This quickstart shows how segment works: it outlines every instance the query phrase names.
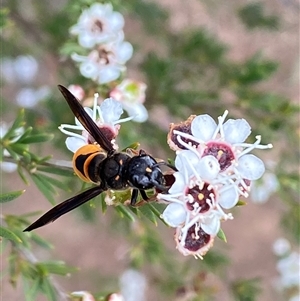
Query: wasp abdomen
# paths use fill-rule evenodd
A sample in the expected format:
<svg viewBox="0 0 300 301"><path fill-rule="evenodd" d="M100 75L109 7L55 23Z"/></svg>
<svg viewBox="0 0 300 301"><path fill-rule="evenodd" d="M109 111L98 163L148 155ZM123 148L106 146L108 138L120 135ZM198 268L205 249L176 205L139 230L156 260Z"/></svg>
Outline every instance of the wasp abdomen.
<svg viewBox="0 0 300 301"><path fill-rule="evenodd" d="M91 145L86 145L78 149L74 155L73 160L73 168L78 177L87 182L93 182L99 184L101 180L99 173L100 166L103 161L107 156L105 152L97 145L93 145L89 144Z"/></svg>

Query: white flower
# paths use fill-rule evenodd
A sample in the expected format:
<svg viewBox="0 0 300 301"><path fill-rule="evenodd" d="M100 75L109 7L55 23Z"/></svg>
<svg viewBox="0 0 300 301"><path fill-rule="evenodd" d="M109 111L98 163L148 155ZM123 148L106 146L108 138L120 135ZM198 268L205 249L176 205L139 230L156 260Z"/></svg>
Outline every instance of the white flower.
<svg viewBox="0 0 300 301"><path fill-rule="evenodd" d="M172 149L177 150L188 149L198 154L202 157L209 156L213 156L218 160L220 168L220 176L224 176L224 181L228 181L228 183L235 184L241 195L247 197L249 188L248 181L256 180L262 176L265 170L264 163L258 157L248 153L256 148L262 149L271 148L272 144L264 145L260 145L261 137L257 135L255 143L249 144L244 142L251 132L251 128L245 119L240 119L235 120L231 119L224 122L229 111L225 111L224 115L218 118L218 124L208 115L191 116L186 122L176 125L172 125L168 138L168 142Z"/></svg>
<svg viewBox="0 0 300 301"><path fill-rule="evenodd" d="M68 89L79 101L82 101L83 100L85 96L85 92L83 88L79 85L70 85L69 84Z"/></svg>
<svg viewBox="0 0 300 301"><path fill-rule="evenodd" d="M115 80L119 78L122 72L126 71L125 63L131 58L133 51L133 47L129 42L123 41L123 36L119 34L119 38L106 44L98 45L97 48L91 51L88 56L79 55L75 53L71 56L73 60L80 63L79 70L80 68L80 72L84 77L89 78L100 84L104 84Z"/></svg>
<svg viewBox="0 0 300 301"><path fill-rule="evenodd" d="M125 301L125 300L121 294L117 293L112 293L112 294L108 296L107 301Z"/></svg>
<svg viewBox="0 0 300 301"><path fill-rule="evenodd" d="M261 136L257 136L255 144L248 144L244 142L251 132L249 124L243 119L234 120L230 119L224 122L228 112L226 111L218 120L218 124L208 115L190 116L186 121L176 124L171 124L168 136L168 143L172 149L176 151L175 166L177 170L173 175L174 181L167 193L160 193L156 198L168 204L161 217L169 226L177 228L175 239L178 243L177 248L185 255L192 255L200 257L205 254L210 246L209 241L215 237L220 230L220 224L222 220L234 219L230 213L226 214L223 209L230 209L237 205L240 196L247 197L250 189L250 181L260 178L264 171L264 165L261 160L248 152L256 148L271 148L273 145L260 145ZM208 239L207 244L200 239L200 232Z"/></svg>
<svg viewBox="0 0 300 301"><path fill-rule="evenodd" d="M111 98L108 98L103 101L100 106L97 106L97 102L99 95L96 93L94 96L94 103L93 110L89 108L85 107L85 110L96 124L104 131L105 135L112 143L115 149L119 148L115 143L115 138L118 134L119 129L120 127L119 123L121 123L129 120L132 118L119 119L123 112L121 104L117 101ZM94 139L87 132L78 120L79 119L75 118L75 125L62 124L59 128L63 133L69 136L66 140L66 145L68 149L74 153L81 147L85 145L90 143L94 143ZM75 133L69 130L81 131L81 134Z"/></svg>
<svg viewBox="0 0 300 301"><path fill-rule="evenodd" d="M31 83L35 78L38 72L38 63L36 59L32 56L26 55L21 55L16 58L14 63L14 67L17 77L18 80L23 83Z"/></svg>
<svg viewBox="0 0 300 301"><path fill-rule="evenodd" d="M276 240L273 245L273 252L278 256L282 256L289 252L291 250L291 246L290 243L287 239L283 238L280 238Z"/></svg>
<svg viewBox="0 0 300 301"><path fill-rule="evenodd" d="M78 40L80 45L85 48L92 48L97 44L110 42L112 40L116 39L119 33L122 29L124 25L124 19L122 15L118 12L114 12L111 3L102 4L98 3L95 3L89 7L91 8L84 10L80 16L77 24L73 26L70 30L71 34L78 35Z"/></svg>
<svg viewBox="0 0 300 301"><path fill-rule="evenodd" d="M16 97L17 104L22 107L27 108L31 108L35 107L38 103L50 95L50 88L46 86L41 87L37 89L31 88L24 88L19 91Z"/></svg>
<svg viewBox="0 0 300 301"><path fill-rule="evenodd" d="M127 269L121 276L119 282L120 280L120 286L122 295L126 301L145 301L146 299L146 292L147 282L145 276L140 272L136 270L131 269Z"/></svg>
<svg viewBox="0 0 300 301"><path fill-rule="evenodd" d="M299 270L300 272L300 254L296 252L291 252L288 256L283 258L278 261L277 265L277 269L279 272L281 277L280 279L280 283L283 288L298 287L299 287L300 277Z"/></svg>
<svg viewBox="0 0 300 301"><path fill-rule="evenodd" d="M252 182L251 189L251 194L250 192L251 200L255 203L259 203L261 204L266 202L269 198L278 188L279 184L276 175L273 173L268 171L264 173L264 174L259 181Z"/></svg>
<svg viewBox="0 0 300 301"><path fill-rule="evenodd" d="M28 55L19 55L16 59L6 58L1 59L1 66L0 71L3 78L8 82L13 83L16 81L27 84L33 82L38 72L38 63L36 59L32 56Z"/></svg>
<svg viewBox="0 0 300 301"><path fill-rule="evenodd" d="M214 240L215 236L210 235L203 231L199 224L196 223L186 230L183 231L181 227L178 227L176 230L175 237L176 247L180 253L181 253L185 256L191 255L197 258L203 259L203 257L213 245Z"/></svg>
<svg viewBox="0 0 300 301"><path fill-rule="evenodd" d="M188 231L193 225L198 224L206 234L216 235L220 229L220 220L232 219L231 214L225 214L220 205L228 209L236 205L238 198L238 193L234 186L229 185L224 188L218 180L217 177L219 170L218 161L212 156L201 157L190 150L184 150L177 153L175 161L175 165L178 171L174 173L175 181L169 190L167 194L159 194L158 199L167 201L169 204L163 212L162 217L166 223L172 227L182 227L183 235L183 242Z"/></svg>
<svg viewBox="0 0 300 301"><path fill-rule="evenodd" d="M80 301L95 301L94 297L89 292L85 291L75 291L77 292L72 292L71 295L73 297L80 298Z"/></svg>
<svg viewBox="0 0 300 301"><path fill-rule="evenodd" d="M148 118L148 113L146 109L143 104L145 100L146 96L145 92L147 87L145 83L129 79L125 79L110 92L110 96L119 101L120 101L123 107L127 112L129 116L133 116L133 121L140 122L145 122Z"/></svg>

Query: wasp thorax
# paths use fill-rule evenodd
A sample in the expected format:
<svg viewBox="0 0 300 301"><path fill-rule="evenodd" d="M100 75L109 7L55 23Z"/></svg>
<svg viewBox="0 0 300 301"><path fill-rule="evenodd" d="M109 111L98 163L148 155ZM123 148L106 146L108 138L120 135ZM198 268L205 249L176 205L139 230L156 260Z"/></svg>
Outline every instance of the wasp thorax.
<svg viewBox="0 0 300 301"><path fill-rule="evenodd" d="M150 156L145 154L141 154L141 155L133 157L130 160L127 172L130 184L132 187L140 189L150 189L155 187L160 188L164 186L165 182L163 174L159 166L154 158Z"/></svg>

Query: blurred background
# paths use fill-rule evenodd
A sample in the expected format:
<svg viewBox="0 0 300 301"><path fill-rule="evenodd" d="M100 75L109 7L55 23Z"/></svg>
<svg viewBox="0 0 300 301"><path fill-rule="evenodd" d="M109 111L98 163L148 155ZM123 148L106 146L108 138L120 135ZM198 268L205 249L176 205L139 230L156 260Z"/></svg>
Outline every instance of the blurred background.
<svg viewBox="0 0 300 301"><path fill-rule="evenodd" d="M273 143L274 149L255 152L266 163L267 177L261 180L246 205L232 210L235 219L222 226L227 238L227 243L216 239L214 246L202 260L183 257L175 248L172 229L159 222L155 225L145 216L136 217L134 222L109 207L103 215L99 198L36 232L46 242L51 244L52 248L41 247L42 243L30 242L28 249L39 261L60 260L78 269L65 276L54 276L50 282L65 292L86 290L98 297L121 290L120 278L122 274L128 283L136 283L134 290L144 291L144 296L129 300L215 300L219 301L236 300L292 300L299 287L282 284L283 271L278 268L279 257L273 245L278 238L289 240L291 252L299 252L299 26L299 2L293 0L259 1L199 1L195 0L125 1L113 0L111 5L125 17L125 37L134 47L133 57L127 63L127 77L147 83L145 106L150 117L145 123L123 124L117 141L124 147L138 141L144 149L160 159L174 157L166 142L169 123L184 120L191 114L211 114L215 119L228 109L230 118L245 118L252 127L252 137L262 135L262 144ZM55 160L71 160L72 155L65 147L65 136L56 128L63 123L73 123L74 118L58 90L56 84L78 84L91 94L97 87L81 76L76 65L70 58L76 39L69 34L69 28L76 23L81 11L93 2L88 0L62 1L1 1L1 121L9 124L15 120L21 108L25 108L24 117L27 126L32 126L34 133L54 134L52 141L30 145L30 151L42 157L52 155ZM48 192L31 177L32 170L23 169L29 185L25 184L18 172L1 166L1 192L27 190L19 198L1 205L1 225L7 225L7 216L18 216L39 211L37 215L26 217L29 222L52 207L47 198L58 203L80 191L84 186L71 173L66 177L57 176L63 187ZM3 240L2 247L0 295L4 301L30 300L25 295L27 275L13 269L11 262L20 262L25 258L15 250L14 244ZM37 295L36 300L50 300L51 293ZM132 268L141 273L133 276L124 273ZM295 262L293 274L300 272Z"/></svg>

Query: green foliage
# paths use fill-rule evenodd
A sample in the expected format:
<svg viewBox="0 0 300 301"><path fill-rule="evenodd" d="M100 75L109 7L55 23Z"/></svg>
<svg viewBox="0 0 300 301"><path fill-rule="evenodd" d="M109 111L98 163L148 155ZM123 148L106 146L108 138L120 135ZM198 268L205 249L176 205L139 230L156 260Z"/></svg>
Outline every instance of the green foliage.
<svg viewBox="0 0 300 301"><path fill-rule="evenodd" d="M257 300L257 297L261 290L260 286L259 288L259 283L260 279L256 278L252 279L245 279L239 280L233 283L232 284L232 290L234 297L236 301L253 301Z"/></svg>
<svg viewBox="0 0 300 301"><path fill-rule="evenodd" d="M204 27L187 28L174 32L169 25L169 12L153 2L133 0L125 1L113 0L114 9L124 13L127 18L141 26L136 26L138 32L128 32L128 40L137 33L155 40L155 47L149 51L141 50L137 60L148 86L146 106L149 110L163 107L174 122L185 119L191 114L206 113L218 117L226 108L239 118L245 117L251 125L254 133L286 146L278 150L275 172L280 184L277 195L286 206L282 221L283 228L299 243L299 176L296 167L299 159L296 117L300 109L285 96L263 88L279 68L279 63L268 58L260 50L244 60L236 61L229 56L229 47ZM193 295L194 300L213 300L218 287L206 283L206 276L214 274L221 283L229 283L224 271L231 262L223 252L210 251L203 260L181 259L175 250L169 250L160 232L167 231L173 235L173 229L166 229L160 217L165 205L152 202L146 204L142 201L135 207L128 206L130 190L122 192L111 192L101 195L82 207L81 211L86 220L92 224L97 224L100 212L105 213L109 225L103 229L109 235L114 234L130 242L126 256L129 266L147 271L152 286L158 287L166 300ZM57 91L53 89L51 96L32 110L21 110L0 140L1 148L0 161L17 164L18 174L25 184L33 183L53 205L58 202L58 190L67 190L73 196L78 191L89 187L85 184L80 184L75 178L70 162L52 159L53 148L57 156L66 151L63 135L58 134L57 126L63 123L73 123L75 119ZM2 55L12 57L22 54L31 54L46 62L46 71L50 78L49 83L80 84L92 95L97 90L103 97L108 95L109 86L100 87L81 76L75 66L68 61L67 57L81 49L76 38L69 35L69 27L75 23L82 10L95 2L91 0L76 0L55 8L46 2L34 1L30 8L30 18L25 14L17 1L9 1L7 8L0 9L0 27L4 33L1 37ZM22 281L26 301L37 300L42 293L49 300L60 300L61 292L53 275L65 276L77 271L60 260L41 261L33 255L38 247L49 253L53 246L49 241L33 232L27 233L21 232L38 213L16 215L6 214L6 207L25 192L16 187L14 192L2 193L0 200L3 209L1 220L0 235L8 253L7 257L9 281L15 286ZM120 132L121 149L147 147L153 152L161 153L168 150L165 129L151 119L147 123L136 126L124 124ZM261 2L246 4L237 14L248 29L278 29L281 23L277 16L267 15ZM235 300L244 301L259 300L259 279L241 279L233 282L230 287ZM225 245L226 237L221 229L215 244ZM4 99L5 112L13 112L11 99ZM108 206L105 200L106 195L113 200L113 206ZM98 296L105 296L106 288L102 286ZM245 200L240 200L236 206L245 205ZM143 45L136 44L136 49Z"/></svg>
<svg viewBox="0 0 300 301"><path fill-rule="evenodd" d="M6 193L4 193L0 195L0 203L3 203L11 201L15 199L21 195L26 191L24 190L21 190L12 192Z"/></svg>
<svg viewBox="0 0 300 301"><path fill-rule="evenodd" d="M253 2L255 3L250 3L239 9L238 14L241 20L245 25L245 26L250 29L263 28L261 29L278 30L280 26L280 24L279 17L274 15L267 15L264 10L264 4L261 2Z"/></svg>

